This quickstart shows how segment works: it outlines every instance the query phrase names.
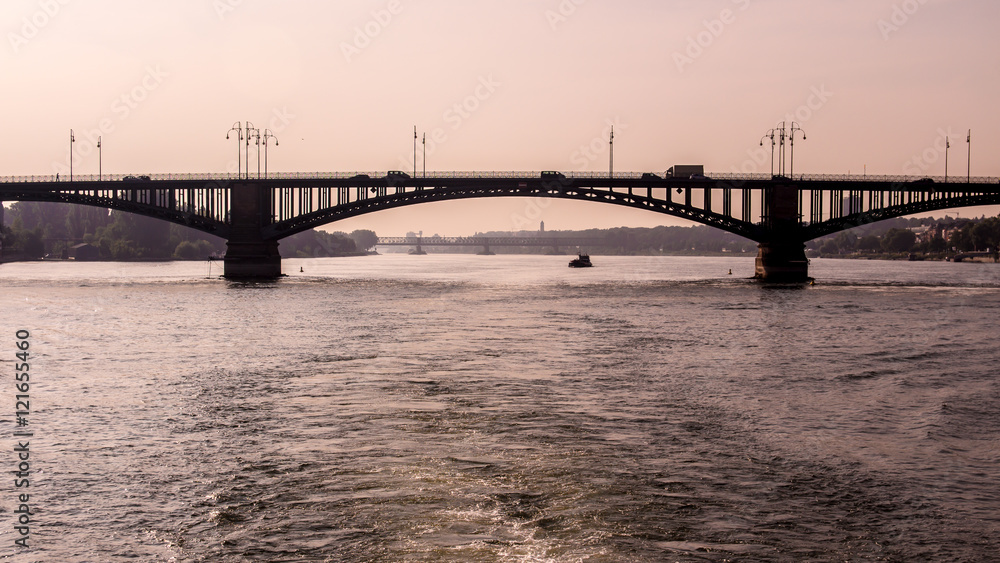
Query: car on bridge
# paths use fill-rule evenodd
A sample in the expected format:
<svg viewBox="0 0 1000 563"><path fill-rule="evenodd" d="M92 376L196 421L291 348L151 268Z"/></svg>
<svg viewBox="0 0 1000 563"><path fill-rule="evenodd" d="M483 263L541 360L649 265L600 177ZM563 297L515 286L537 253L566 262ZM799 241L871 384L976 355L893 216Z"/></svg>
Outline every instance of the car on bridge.
<svg viewBox="0 0 1000 563"><path fill-rule="evenodd" d="M132 182L151 181L151 177L147 175L127 175L122 178L122 181L127 182Z"/></svg>

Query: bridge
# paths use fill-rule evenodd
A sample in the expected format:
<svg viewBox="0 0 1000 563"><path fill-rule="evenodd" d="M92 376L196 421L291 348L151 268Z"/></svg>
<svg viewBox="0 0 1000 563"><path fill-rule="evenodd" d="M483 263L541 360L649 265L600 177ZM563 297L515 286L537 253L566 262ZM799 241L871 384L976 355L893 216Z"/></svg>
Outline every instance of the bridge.
<svg viewBox="0 0 1000 563"><path fill-rule="evenodd" d="M208 174L167 174L144 176L76 176L73 181L61 181L51 176L0 177L0 201L51 201L96 206L160 218L227 239L224 274L230 278L274 278L282 275L278 246L280 239L338 220L397 207L457 199L499 197L546 197L617 205L661 213L718 228L758 242L759 249L754 274L762 280L801 281L809 278L804 242L859 225L905 215L961 207L1000 204L999 178L948 179L893 176L800 175L793 178L755 174L713 174L697 179L663 177L649 173L471 172L436 173L418 177L393 171L373 173L315 173L271 174L267 178Z"/></svg>
<svg viewBox="0 0 1000 563"><path fill-rule="evenodd" d="M379 237L377 245L382 246L410 246L418 254L423 254L422 246L479 246L484 248L480 253L486 255L493 254L490 247L542 247L557 250L562 247L596 246L605 243L604 239L596 238L568 237L538 236L516 236L494 237L479 236L467 237Z"/></svg>

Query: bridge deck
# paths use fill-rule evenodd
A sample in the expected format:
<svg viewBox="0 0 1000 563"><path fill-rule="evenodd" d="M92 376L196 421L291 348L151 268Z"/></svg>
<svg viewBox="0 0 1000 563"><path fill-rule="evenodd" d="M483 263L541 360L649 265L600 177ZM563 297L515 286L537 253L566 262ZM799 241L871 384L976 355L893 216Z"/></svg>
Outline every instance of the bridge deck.
<svg viewBox="0 0 1000 563"><path fill-rule="evenodd" d="M709 225L758 241L771 236L775 216L782 216L786 234L791 220L797 228L794 238L807 240L856 225L897 216L940 209L1000 203L1000 179L994 177L924 178L901 176L798 175L793 179L756 174L712 173L701 179L668 178L650 173L622 172L616 174L539 172L438 172L415 178L401 172L273 174L266 178L240 179L231 174L178 174L75 176L72 182L58 181L52 176L0 177L0 200L57 201L93 205L150 215L227 237L231 229L234 191L259 190L255 223L265 239L275 240L340 219L399 206L454 199L489 197L550 197L616 204L659 212ZM776 190L785 194L779 207L774 200Z"/></svg>

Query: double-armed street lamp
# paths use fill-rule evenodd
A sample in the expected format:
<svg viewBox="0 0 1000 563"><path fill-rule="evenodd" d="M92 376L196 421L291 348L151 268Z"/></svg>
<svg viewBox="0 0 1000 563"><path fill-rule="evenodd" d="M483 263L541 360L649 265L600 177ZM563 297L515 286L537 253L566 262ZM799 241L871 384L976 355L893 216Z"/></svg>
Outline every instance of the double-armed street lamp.
<svg viewBox="0 0 1000 563"><path fill-rule="evenodd" d="M794 175L793 167L794 159L794 138L796 132L802 132L802 140L806 140L806 135L804 131L796 122L792 122L789 135L790 145L789 175L789 177Z"/></svg>
<svg viewBox="0 0 1000 563"><path fill-rule="evenodd" d="M763 146L764 139L771 139L771 176L774 177L774 148L776 144L779 145L779 174L784 177L785 169L785 151L786 139L788 139L789 151L789 175L793 175L794 144L794 140L796 133L802 132L802 140L807 139L804 130L794 121L790 123L790 126L786 127L786 122L783 121L779 123L779 127L773 128L767 131L760 141L760 146ZM775 140L776 136L778 139L777 144Z"/></svg>
<svg viewBox="0 0 1000 563"><path fill-rule="evenodd" d="M253 126L252 122L246 121L245 124L245 138L246 142L245 149L246 175L246 179L250 179L249 164L249 148L251 135L257 135L259 144L259 130ZM259 172L259 152L258 154L258 174Z"/></svg>
<svg viewBox="0 0 1000 563"><path fill-rule="evenodd" d="M242 169L240 162L240 154L241 142L243 139L243 132L242 127L239 121L234 123L226 136L227 141L230 137L229 132L236 131L237 148L238 164L238 169L237 178L241 177Z"/></svg>
<svg viewBox="0 0 1000 563"><path fill-rule="evenodd" d="M785 149L787 133L786 124L783 120L780 124L780 128L777 129L777 133L779 137L779 173L781 176L785 176L785 165L786 161L785 156Z"/></svg>
<svg viewBox="0 0 1000 563"><path fill-rule="evenodd" d="M255 139L256 152L257 156L257 177L259 180L261 176L260 167L260 151L261 137L260 133L258 129L254 129L252 134ZM249 179L249 167L247 174ZM249 137L248 139L248 146L249 144Z"/></svg>
<svg viewBox="0 0 1000 563"><path fill-rule="evenodd" d="M763 142L765 138L769 138L771 142L771 176L774 177L774 151L776 130L772 128L761 138L760 142L760 146L763 146Z"/></svg>
<svg viewBox="0 0 1000 563"><path fill-rule="evenodd" d="M269 129L265 129L264 133L262 134L264 150L264 177L267 178L268 174L267 169L267 155L268 139L274 139L275 146L279 145L277 137L271 133Z"/></svg>

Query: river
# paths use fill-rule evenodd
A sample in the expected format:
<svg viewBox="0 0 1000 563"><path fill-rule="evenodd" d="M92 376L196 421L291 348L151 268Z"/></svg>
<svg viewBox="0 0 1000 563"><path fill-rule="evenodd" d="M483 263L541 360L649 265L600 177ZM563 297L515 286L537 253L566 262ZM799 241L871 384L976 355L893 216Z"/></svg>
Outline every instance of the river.
<svg viewBox="0 0 1000 563"><path fill-rule="evenodd" d="M467 561L553 562L772 561L988 561L1000 551L1000 386L997 378L1000 265L813 259L814 285L775 286L751 282L752 257L594 257L596 268L571 270L560 256L385 255L360 258L285 260L286 279L249 285L221 280L221 263L13 263L0 266L8 382L4 384L5 472L18 470L15 432L30 431L30 487L0 486L0 559L20 562ZM14 376L17 330L30 334L30 413L25 427L16 425ZM30 549L16 547L19 494L30 491Z"/></svg>

